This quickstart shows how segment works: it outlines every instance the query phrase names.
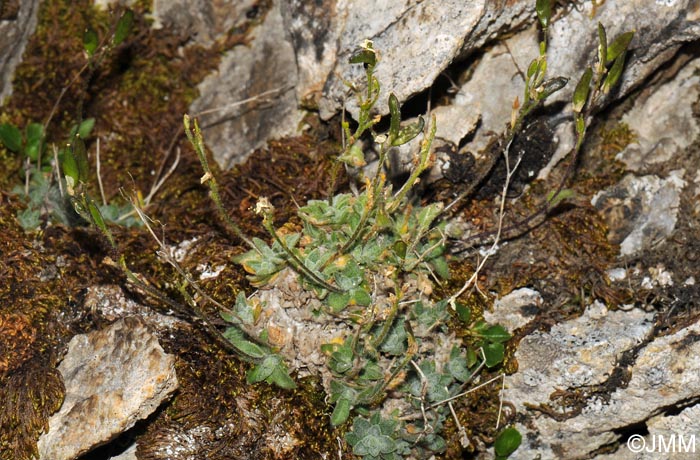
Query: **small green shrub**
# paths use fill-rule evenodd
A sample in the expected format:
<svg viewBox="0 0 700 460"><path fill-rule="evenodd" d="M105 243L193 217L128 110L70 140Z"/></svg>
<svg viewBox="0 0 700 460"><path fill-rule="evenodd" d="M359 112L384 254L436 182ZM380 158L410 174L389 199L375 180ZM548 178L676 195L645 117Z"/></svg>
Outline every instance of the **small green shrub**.
<svg viewBox="0 0 700 460"><path fill-rule="evenodd" d="M329 421L337 427L356 415L346 438L354 453L367 459L398 459L410 454L417 458L426 458L445 449L446 443L441 434L445 420L450 416L449 401L458 397L484 367L495 368L503 362L508 334L503 327L472 321L470 309L456 301L431 299L433 284L449 278L444 230L445 223L438 220L443 210L442 202L421 206L408 195L423 173L432 165L431 145L435 132L434 118L422 139L410 178L396 192L382 171L390 149L409 142L424 132L424 120L401 127L398 100L393 94L389 96L390 120L388 133L376 133L373 128L380 119L371 115L380 87L373 72L378 60L369 41L353 55L351 62L364 65L368 83L366 92L358 96L360 109L357 127L352 131L348 123L342 123L348 145L338 158L352 168L366 164L360 141L368 134L378 149L378 173L365 179L362 192L337 194L326 200L311 200L297 211L303 227L299 232L281 232L274 227L274 207L263 197L255 207L272 239L270 244L258 239L249 240L250 250L234 259L249 273L251 283L262 290L248 299L239 294L235 307L221 315L235 327L243 326L268 344L262 349L249 337L230 329L224 333L238 350L256 363L247 376L250 382L265 380L287 389L291 385L280 356L295 363L295 367L314 367L287 342L269 340L275 324L284 326L289 310L303 311L311 318L308 322L291 320L298 341L326 339L320 346L326 365L319 370L334 408ZM312 293L316 301L301 306L281 307L279 301L265 303L261 291L274 289L278 280L287 287L289 278L283 273L290 268L296 272L300 290ZM223 213L216 181L207 167L202 137L198 125L185 116L185 129L200 158L217 208ZM448 326L454 316L461 319L464 328L469 328L470 344L462 344Z"/></svg>
<svg viewBox="0 0 700 460"><path fill-rule="evenodd" d="M53 112L44 124L31 122L22 130L13 124L5 123L0 125L0 141L5 148L21 157L25 166L22 171L25 184L14 188L13 192L25 198L28 207L18 214L18 222L27 230L33 230L39 227L43 219L66 225L74 225L82 220L97 225L114 245L112 238L105 221L130 226L142 224L138 219L130 216L131 206L127 204L106 203L98 204L87 195L88 161L85 142L90 136L95 124L95 118L88 118L72 126L64 140L49 143L46 137L46 128L53 117ZM116 46L123 42L130 32L133 21L133 12L127 9L117 22L108 40L100 43L96 32L88 28L84 34L83 45L88 57L87 63L78 74L92 69ZM60 98L54 105L54 110L58 105ZM54 174L57 170L63 173Z"/></svg>
<svg viewBox="0 0 700 460"><path fill-rule="evenodd" d="M325 356L325 367L319 370L334 408L329 420L334 427L353 419L345 438L355 454L367 459L429 458L447 447L441 431L452 409L451 401L464 395L469 383L485 368L495 368L503 362L509 334L502 326L472 320L471 311L457 300L474 278L450 298L437 301L431 297L432 283L449 278L441 202L422 206L410 200L409 193L432 162L430 148L435 132L435 120L425 134L423 119L402 128L398 100L393 94L389 96L389 131L379 134L373 129L380 119L371 115L381 87L373 73L378 59L370 41L365 43L351 58L351 63L364 65L368 89L359 95L359 116L354 131L346 121L342 126L347 144L338 159L349 167L360 167L366 164L361 141L368 134L378 151L377 172L373 177L365 177L362 192L335 195L326 200L311 200L297 212L303 224L300 232L278 231L274 225L274 207L263 197L255 207L272 239L271 245L259 239L248 240L229 219L238 234L249 244L250 250L234 259L249 273L252 284L263 290L274 290L285 269L295 270L301 289L314 294L317 301L295 307L307 313L320 327L282 318L286 306L264 304L263 295L256 292L249 301L239 295L235 325L245 316L247 331L267 341L274 323L291 325L300 340L322 336L327 339L320 347ZM608 93L620 77L632 33L623 34L608 45L603 26L599 25L599 65L584 72L573 94L576 141L574 160L585 134L585 119L593 112L598 96ZM564 77L547 78L547 33L551 12L549 0L538 0L536 9L544 34L538 54L527 69L523 102L515 101L509 133L510 140L522 127L525 118L569 81ZM270 353L276 348L286 359L302 361L295 366L312 368L285 339L270 344L265 353L245 351L253 345L235 333L234 346L250 357L261 359L249 373L249 381L267 380L284 388L291 386L279 356ZM424 133L410 178L395 192L383 173L389 150L412 140ZM227 219L218 195L218 186L207 165L200 129L185 116L186 132L200 158L218 210ZM522 436L511 426L500 433L495 444L496 457L502 460L517 450ZM551 209L572 194L561 185L547 196L543 210ZM462 320L471 340L457 341L447 325L454 316ZM517 163L509 170L502 198L499 226L494 249L499 237L508 182ZM248 301L257 306L259 314L244 313Z"/></svg>
<svg viewBox="0 0 700 460"><path fill-rule="evenodd" d="M421 175L432 166L431 144L436 130L434 117L427 129L423 119L403 127L397 97L389 95L389 129L385 134L374 131L380 119L371 113L381 90L374 73L378 58L371 42L367 42L351 56L351 63L365 66L367 90L358 94L360 111L355 129L342 122L346 145L337 160L354 169L366 164L363 142L368 139L375 145L378 157L375 175L363 178L360 192L338 194L326 200L311 200L297 211L302 224L300 231L274 228L275 209L265 197L255 207L271 240L249 239L226 213L221 201L218 184L208 165L199 124L184 116L185 132L200 159L204 172L201 182L207 184L220 217L250 249L233 260L243 267L258 290L248 298L239 292L233 306L223 306L207 296L167 252L136 203L136 211L161 247L163 256L184 278L180 289L192 313L215 336L252 365L247 375L248 383L266 382L287 390L296 387L289 371L319 373L333 408L329 422L334 426L349 426L345 439L355 455L368 459L428 458L447 449L442 429L449 416L453 416L464 444L468 442L451 403L469 392L469 385L487 368L497 370L505 358L505 344L511 337L504 327L479 321L458 299L474 281L478 272L457 292L445 299L433 298L433 287L449 278L442 203L422 204L410 196ZM632 33L624 34L608 45L603 25L599 25L598 65L585 71L573 94L576 141L573 158L581 148L587 120L600 96L607 94L619 79ZM547 78L547 30L552 12L548 0L537 0L536 11L545 34L538 55L527 69L523 102L516 101L503 148L508 159L508 146L528 115L568 82L564 77ZM101 230L115 246L101 211L86 192L87 162L82 136L73 135L70 148L63 153L62 165L73 208ZM390 149L409 142L423 134L410 176L396 192L383 172ZM500 433L494 446L496 458L506 458L518 448L522 436L511 426ZM219 307L227 328L221 333L200 310L187 289L194 289L200 297ZM14 128L3 127L0 134L14 148L28 150L29 130L23 139ZM547 211L571 195L562 182L548 196L542 210ZM516 162L508 172L502 195L498 231L491 249L495 249L500 235L507 189ZM143 283L139 286L176 309L184 308ZM85 37L86 52L91 55L97 51L97 40L89 31ZM121 265L131 281L140 283L121 258ZM465 339L457 339L454 329L456 323Z"/></svg>

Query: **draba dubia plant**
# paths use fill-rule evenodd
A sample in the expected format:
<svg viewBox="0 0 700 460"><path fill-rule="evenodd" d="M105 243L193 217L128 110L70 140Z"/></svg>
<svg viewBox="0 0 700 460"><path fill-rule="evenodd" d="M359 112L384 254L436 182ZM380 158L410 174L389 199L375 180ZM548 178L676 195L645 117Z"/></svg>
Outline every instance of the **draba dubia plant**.
<svg viewBox="0 0 700 460"><path fill-rule="evenodd" d="M377 133L374 129L380 118L371 114L381 89L374 73L378 57L369 40L352 55L350 62L364 66L367 82L366 90L358 92L359 114L355 129L344 121L342 127L347 143L338 160L353 168L367 164L360 139L369 133L378 153L376 174L364 178L361 192L341 193L324 200L311 200L297 211L303 225L300 231L274 227L275 208L263 197L255 207L272 242L246 238L225 213L218 194L218 185L207 165L202 137L197 123L185 117L185 131L198 154L205 172L202 181L208 184L218 211L251 249L234 259L249 273L251 283L259 289L248 298L239 294L234 309L221 314L232 325L225 333L240 351L264 360L250 371L249 382L274 381L287 370L279 368L283 358L298 375L320 374L333 409L329 420L334 427L352 421L345 437L354 454L369 459L429 458L447 448L442 433L447 418L453 416L464 447L470 443L454 412L453 401L470 391L483 369L499 367L504 358L504 344L511 336L502 326L473 320L470 309L457 300L476 278L471 278L460 291L445 299L433 298L433 285L449 277L441 202L420 206L409 197L421 174L432 166L431 143L435 134L434 117L426 128L424 119L402 127L398 99L389 95L389 132ZM604 27L599 25L598 63L584 72L574 91L572 103L576 137L572 164L582 145L587 122L600 96L608 93L620 78L633 32L623 34L608 44ZM547 34L552 11L548 0L537 0L536 11L544 33L538 55L527 68L523 101L515 101L507 137L511 140L520 131L527 116L569 81L563 77L547 78ZM383 173L389 150L423 134L410 176L397 191ZM513 428L506 428L497 438L494 446L496 458L507 458L520 445L521 435ZM547 198L542 210L549 210L570 195L562 182ZM239 329L244 329L276 353L265 357ZM501 201L499 228L500 233L508 182L519 161L510 166ZM458 339L447 323L455 319L462 323L467 339ZM511 142L505 142L505 157Z"/></svg>
<svg viewBox="0 0 700 460"><path fill-rule="evenodd" d="M275 207L264 197L255 206L270 237L269 242L247 237L224 210L217 181L208 165L202 133L196 121L184 116L185 132L203 165L202 183L206 183L220 218L250 249L233 260L245 269L257 291L248 296L240 292L231 306L225 306L208 297L169 254L137 205L136 210L161 247L161 254L175 267L184 280L180 289L188 305L179 305L144 285L144 290L178 309L190 308L211 334L227 342L228 348L252 364L246 379L251 383L264 381L288 390L297 386L289 371L299 376L319 375L333 408L328 420L333 426L346 426L345 440L354 454L368 460L381 459L428 458L445 450L444 425L452 417L461 443L466 448L471 443L455 411L454 403L475 388L503 379L482 380L485 369L497 370L503 361L509 334L501 325L490 325L480 320L458 299L474 282L474 276L459 291L446 298L436 298L434 287L449 277L443 203L422 205L410 195L422 173L432 166L431 144L436 130L434 118L402 126L398 99L389 95L389 131L380 134L374 130L381 119L371 113L380 93L380 84L374 74L378 58L371 42L366 42L351 56L351 63L364 66L367 88L358 92L359 114L355 128L343 121L342 126L346 142L337 160L354 169L366 164L362 140L370 137L378 154L376 173L361 178L361 189L353 193L340 193L323 200L311 200L298 210L302 228L275 227ZM572 97L577 140L573 156L580 150L589 118L599 97L610 91L620 77L632 33L624 34L608 44L603 25L599 26L598 63L582 75ZM547 78L547 31L552 11L547 0L538 0L536 9L544 34L538 55L528 67L523 102L513 103L513 114L506 138L512 140L528 115L568 82L563 77ZM396 191L383 172L390 150L421 136L421 140L409 178ZM494 443L495 458L504 459L517 449L522 436L511 426L502 431ZM228 327L221 333L197 306L191 291L217 306ZM550 209L567 196L563 181L547 198L543 209ZM503 210L510 174L517 166L517 161L509 169L501 198L499 233L503 222ZM120 262L129 279L139 284L138 277L129 271L123 258ZM106 225L96 217L93 222L110 238ZM507 159L509 142L505 142L503 153Z"/></svg>
<svg viewBox="0 0 700 460"><path fill-rule="evenodd" d="M329 422L336 427L353 419L345 439L356 455L369 459L427 458L447 448L442 433L445 421L454 414L453 401L465 392L484 368L497 368L504 359L504 345L511 337L503 327L473 320L470 309L454 299L437 300L432 297L434 284L450 277L446 257L445 223L438 220L444 208L442 202L420 206L409 195L422 173L432 165L431 145L436 129L434 117L426 128L424 119L402 127L398 99L393 94L389 96L390 121L387 133L376 133L374 127L381 119L371 114L381 89L374 72L378 56L369 41L354 53L349 62L364 66L367 82L366 90L358 94L360 111L355 129L344 121L342 127L347 143L338 160L353 168L366 164L361 138L368 133L377 148L378 171L370 177L364 177L361 192L336 194L325 200L311 200L297 211L302 223L301 231L274 228L275 209L265 197L258 200L256 209L271 240L248 239L224 212L217 183L208 166L202 136L197 122L184 117L185 130L199 157L205 173L201 180L209 185L212 198L222 218L251 248L233 260L244 267L257 291L249 297L239 294L234 307L220 314L232 326L223 333L241 352L258 361L248 374L248 382L268 381L289 388L284 361L301 376L312 374L320 375L333 408ZM404 184L395 191L383 171L390 149L408 142L423 135L412 172ZM469 332L467 341L460 340L447 324L456 320ZM463 444L468 445L466 433L462 430Z"/></svg>
<svg viewBox="0 0 700 460"><path fill-rule="evenodd" d="M66 91L86 72L93 72L111 51L127 38L133 26L133 11L126 9L108 35L100 41L97 32L88 27L83 36L83 48L87 57L86 62L73 78L63 89L44 123L29 122L23 130L11 123L0 124L0 145L23 158L23 171L24 187L18 186L12 191L26 199L27 207L16 216L20 224L27 230L37 229L43 220L49 220L66 225L74 225L82 220L96 225L114 246L114 242L105 222L112 222L127 226L140 225L139 220L129 216L130 206L107 203L100 183L101 203L94 200L87 194L88 171L88 161L85 143L90 136L95 124L95 118L88 118L73 125L61 140L47 140L47 130Z"/></svg>

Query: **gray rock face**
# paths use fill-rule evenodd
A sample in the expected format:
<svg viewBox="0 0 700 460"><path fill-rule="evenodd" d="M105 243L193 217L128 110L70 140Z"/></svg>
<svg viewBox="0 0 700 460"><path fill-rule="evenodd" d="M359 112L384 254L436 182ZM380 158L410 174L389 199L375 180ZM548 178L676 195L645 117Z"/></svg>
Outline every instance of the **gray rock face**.
<svg viewBox="0 0 700 460"><path fill-rule="evenodd" d="M525 325L530 321L534 319L537 313L543 305L543 299L539 292L529 288L520 288L494 301L493 310L484 312L484 318L488 323L495 324L500 324L510 331L513 331Z"/></svg>
<svg viewBox="0 0 700 460"><path fill-rule="evenodd" d="M202 127L207 144L211 146L214 156L222 167L228 168L242 161L255 149L263 146L267 140L293 133L301 119L301 113L297 109L297 101L294 89L298 81L293 49L287 38L278 4L275 3L260 26L255 31L250 48L237 47L223 57L218 73L208 77L199 85L200 97L190 106L194 114L201 113Z"/></svg>
<svg viewBox="0 0 700 460"><path fill-rule="evenodd" d="M483 148L491 132L501 132L509 119L512 100L522 92L523 83L519 73L537 53L538 31L534 24L534 8L530 1L500 2L468 2L435 0L383 2L362 0L326 2L322 5L297 0L289 2L275 2L247 51L234 50L221 66L219 73L202 86L202 96L193 106L194 112L234 104L231 110L220 111L208 122L217 124L206 136L220 164L230 167L268 139L295 132L300 118L298 107L318 107L322 118L328 119L345 107L356 117L357 103L346 83L362 88L364 84L364 70L347 62L350 55L364 39L371 39L382 57L375 73L383 86L376 110L383 114L388 112L386 101L389 93L393 91L402 102L432 86L441 73L453 63L463 61L464 72L455 81L457 93L449 105L437 108L440 136L456 144L470 133L478 119L481 123L473 139L465 148L475 152ZM557 17L551 26L549 54L550 76L560 75L575 80L552 101L568 101L575 82L585 67L593 63L597 42L597 22L605 24L610 39L625 31L637 30L629 63L620 85L606 103L625 95L669 59L682 44L700 37L699 6L691 0L669 2L608 0L596 8L594 16L589 1ZM496 42L473 65L467 60L487 43ZM260 96L270 109L236 103ZM569 149L565 139L557 158ZM512 35L503 44L496 41L506 35ZM513 35L528 24L533 26Z"/></svg>
<svg viewBox="0 0 700 460"><path fill-rule="evenodd" d="M6 98L12 93L11 81L16 67L19 62L28 40L36 28L39 0L13 0L0 2L0 106Z"/></svg>
<svg viewBox="0 0 700 460"><path fill-rule="evenodd" d="M622 121L634 128L637 134L636 141L626 147L617 157L624 162L630 171L643 172L651 166L668 161L690 145L700 133L700 124L693 114L693 105L700 95L700 59L696 58L684 65L673 79L650 90L646 91L636 100L633 108L623 116Z"/></svg>
<svg viewBox="0 0 700 460"><path fill-rule="evenodd" d="M700 429L700 405L692 405L676 415L661 415L651 418L646 424L649 434L645 436L639 435L633 435L626 441L625 446L612 454L598 456L596 460L668 460L685 459L689 460L697 458L698 446L697 434Z"/></svg>
<svg viewBox="0 0 700 460"><path fill-rule="evenodd" d="M256 2L252 0L221 0L217 1L205 0L154 0L152 16L155 20L153 27L158 28L165 27L174 28L179 32L189 35L192 41L203 46L210 46L216 40L226 35L229 30L242 24L246 19L245 15L253 9Z"/></svg>
<svg viewBox="0 0 700 460"><path fill-rule="evenodd" d="M66 355L59 368L65 382L66 394L64 402L59 412L53 415L49 421L49 431L41 436L38 445L41 460L71 460L109 441L152 413L178 386L174 365L174 356L164 353L156 338L138 317L127 317L116 322L104 330L76 336L71 341Z"/></svg>
<svg viewBox="0 0 700 460"><path fill-rule="evenodd" d="M513 402L528 422L518 427L524 435L523 446L510 458L531 459L539 455L541 459L588 458L600 447L621 440L615 431L646 421L652 434L673 430L670 425L682 426L682 420L656 416L668 408L696 397L700 392L700 362L697 358L700 345L694 338L700 330L700 325L694 324L671 335L644 342L651 329L653 315L639 310L608 312L603 305L592 305L581 318L555 326L549 333L535 333L522 340L516 355L522 371L507 379L506 399ZM548 414L531 409L542 405L549 405L552 412ZM579 400L572 399L575 392ZM577 406L583 400L585 405Z"/></svg>
<svg viewBox="0 0 700 460"><path fill-rule="evenodd" d="M610 188L597 194L593 200L593 204L598 210L607 215L610 226L609 239L620 246L620 254L624 256L636 254L672 234L677 221L681 193L687 182L683 178L685 170L673 171L665 180L655 176L641 176L627 175L621 182Z"/></svg>
<svg viewBox="0 0 700 460"><path fill-rule="evenodd" d="M637 100L633 108L621 118L637 133L637 140L629 145L617 156L633 174L629 174L619 183L595 195L591 203L607 217L610 230L609 238L620 246L620 255L627 256L637 254L671 235L677 223L681 195L688 182L695 179L696 159L683 159L685 150L699 137L700 126L693 112L693 105L700 95L700 59L694 59L683 66L673 80L646 90ZM674 162L675 158L681 158L682 163Z"/></svg>
<svg viewBox="0 0 700 460"><path fill-rule="evenodd" d="M371 39L381 54L381 61L377 68L376 74L383 86L377 107L380 112L387 113L386 98L391 91L402 101L431 86L439 74L454 60L469 54L497 34L520 26L532 16L531 2L519 1L509 3L478 1L471 2L434 0L419 2L411 0L392 2L357 1L346 3L342 30L337 49L337 57L333 72L329 76L320 105L322 118L328 118L342 106L343 99L347 99L347 106L351 113L357 114L357 106L342 79L348 80L359 87L363 86L363 71L347 62L351 54L364 39Z"/></svg>

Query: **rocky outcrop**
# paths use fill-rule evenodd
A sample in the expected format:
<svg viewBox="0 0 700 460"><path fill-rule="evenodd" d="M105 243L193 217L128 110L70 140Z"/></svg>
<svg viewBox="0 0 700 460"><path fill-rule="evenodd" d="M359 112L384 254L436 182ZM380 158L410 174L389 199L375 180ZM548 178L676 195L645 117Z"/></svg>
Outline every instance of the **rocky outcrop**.
<svg viewBox="0 0 700 460"><path fill-rule="evenodd" d="M104 330L76 336L69 342L68 351L58 368L65 382L66 393L62 408L49 419L49 431L41 437L38 444L41 460L72 460L100 445L105 444L149 415L174 392L178 385L174 365L174 356L164 353L156 338L139 317L127 317L116 322Z"/></svg>
<svg viewBox="0 0 700 460"><path fill-rule="evenodd" d="M682 409L688 405L697 410L695 402L700 395L700 381L696 377L700 371L700 363L697 359L700 345L696 338L700 329L697 323L674 334L649 341L654 314L638 310L609 312L602 304L590 306L581 318L553 327L550 332L531 334L522 340L516 355L522 370L507 380L506 398L514 403L519 412L525 415L523 423L517 427L526 435L524 445L510 458L519 459L552 459L589 458L602 448L626 440L622 433L674 408Z"/></svg>
<svg viewBox="0 0 700 460"><path fill-rule="evenodd" d="M12 91L11 81L16 67L20 60L28 40L36 28L39 5L39 0L11 0L0 3L0 107Z"/></svg>

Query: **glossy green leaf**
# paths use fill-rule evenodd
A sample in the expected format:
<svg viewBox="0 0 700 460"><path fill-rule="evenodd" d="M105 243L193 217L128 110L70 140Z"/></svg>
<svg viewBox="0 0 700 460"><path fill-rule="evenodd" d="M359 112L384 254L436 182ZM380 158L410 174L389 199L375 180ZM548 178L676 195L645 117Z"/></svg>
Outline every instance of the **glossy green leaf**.
<svg viewBox="0 0 700 460"><path fill-rule="evenodd" d="M69 195L73 195L75 187L77 187L79 180L79 173L76 160L69 148L67 148L62 150L61 163L62 170L67 182Z"/></svg>
<svg viewBox="0 0 700 460"><path fill-rule="evenodd" d="M629 31L618 36L614 39L612 43L608 46L606 55L607 61L606 63L608 64L614 61L617 57L628 49L629 45L633 38L635 33L634 31Z"/></svg>
<svg viewBox="0 0 700 460"><path fill-rule="evenodd" d="M616 85L620 78L624 69L625 60L626 56L626 52L623 52L617 56L612 66L608 72L603 82L601 89L604 94L608 94L611 89Z"/></svg>
<svg viewBox="0 0 700 460"><path fill-rule="evenodd" d="M493 367L498 365L503 362L505 354L505 346L501 343L495 343L491 342L484 345L483 348L485 359L485 363L488 368Z"/></svg>
<svg viewBox="0 0 700 460"><path fill-rule="evenodd" d="M408 245L402 240L397 240L392 247L392 248L395 253L400 259L404 259L406 257L406 253L408 248Z"/></svg>
<svg viewBox="0 0 700 460"><path fill-rule="evenodd" d="M539 64L539 60L537 59L533 59L530 64L527 71L527 79L529 80L534 76L537 71Z"/></svg>
<svg viewBox="0 0 700 460"><path fill-rule="evenodd" d="M44 132L43 125L39 123L32 122L28 124L25 130L26 139L28 143L33 142L38 142L42 141Z"/></svg>
<svg viewBox="0 0 700 460"><path fill-rule="evenodd" d="M87 183L88 177L89 165L87 157L87 153L84 141L79 136L75 136L72 141L70 151L75 160L77 167L78 175L77 179L79 183Z"/></svg>
<svg viewBox="0 0 700 460"><path fill-rule="evenodd" d="M548 194L547 199L548 205L553 208L557 206L560 202L573 196L574 196L575 192L571 189L564 189L555 195L554 195L556 191L553 191Z"/></svg>
<svg viewBox="0 0 700 460"><path fill-rule="evenodd" d="M92 219L95 225L102 231L106 231L107 229L106 224L102 215L97 206L91 200L87 202L87 207L90 213Z"/></svg>
<svg viewBox="0 0 700 460"><path fill-rule="evenodd" d="M505 342L509 340L511 336L503 326L499 325L494 325L489 327L480 334L485 339L491 342Z"/></svg>
<svg viewBox="0 0 700 460"><path fill-rule="evenodd" d="M522 436L515 427L509 427L505 429L498 435L494 444L494 449L495 453L498 457L505 458L509 456L514 452L515 452L522 442Z"/></svg>
<svg viewBox="0 0 700 460"><path fill-rule="evenodd" d="M598 26L598 35L599 39L598 52L598 60L600 66L604 66L607 62L607 41L606 32L604 27L599 21Z"/></svg>
<svg viewBox="0 0 700 460"><path fill-rule="evenodd" d="M400 127L401 115L398 99L392 91L389 97L388 103L390 112L390 124L389 135L392 140L395 139L398 135Z"/></svg>
<svg viewBox="0 0 700 460"><path fill-rule="evenodd" d="M536 0L536 10L538 18L543 29L547 29L550 25L551 13L551 0Z"/></svg>
<svg viewBox="0 0 700 460"><path fill-rule="evenodd" d="M127 37L130 34L133 27L134 18L134 14L132 10L127 9L122 15L117 23L114 35L112 41L115 46L121 44Z"/></svg>
<svg viewBox="0 0 700 460"><path fill-rule="evenodd" d="M33 162L38 160L42 144L41 140L36 141L27 142L25 149L25 156ZM47 159L44 157L42 163Z"/></svg>
<svg viewBox="0 0 700 460"><path fill-rule="evenodd" d="M20 130L15 126L11 124L6 123L0 125L0 139L4 145L7 149L16 153L21 152L22 148L22 134Z"/></svg>
<svg viewBox="0 0 700 460"><path fill-rule="evenodd" d="M419 116L417 121L406 126L400 129L397 135L392 139L391 146L399 146L411 141L416 137L422 132L425 125L425 121L422 116Z"/></svg>
<svg viewBox="0 0 700 460"><path fill-rule="evenodd" d="M539 93L538 100L543 100L565 87L568 82L568 79L563 77L556 77L545 81L541 87L542 91Z"/></svg>
<svg viewBox="0 0 700 460"><path fill-rule="evenodd" d="M469 307L458 301L455 306L455 310L459 319L464 323L467 324L471 321L471 311Z"/></svg>
<svg viewBox="0 0 700 460"><path fill-rule="evenodd" d="M471 368L477 363L478 359L477 351L472 348L468 348L466 352L466 356L467 364L468 368Z"/></svg>
<svg viewBox="0 0 700 460"><path fill-rule="evenodd" d="M87 139L90 135L95 124L95 118L87 118L81 122L77 130L77 132L82 139Z"/></svg>
<svg viewBox="0 0 700 460"><path fill-rule="evenodd" d="M575 89L573 94L572 101L573 106L572 108L574 112L580 113L585 105L587 101L590 90L590 84L592 77L592 70L589 66L584 72Z"/></svg>
<svg viewBox="0 0 700 460"><path fill-rule="evenodd" d="M98 45L98 37L96 32L91 28L87 28L83 35L83 46L85 50L89 57L92 57L97 49Z"/></svg>
<svg viewBox="0 0 700 460"><path fill-rule="evenodd" d="M364 64L371 67L375 66L377 61L376 58L376 53L371 47L363 47L356 50L351 56L348 63L355 64Z"/></svg>

